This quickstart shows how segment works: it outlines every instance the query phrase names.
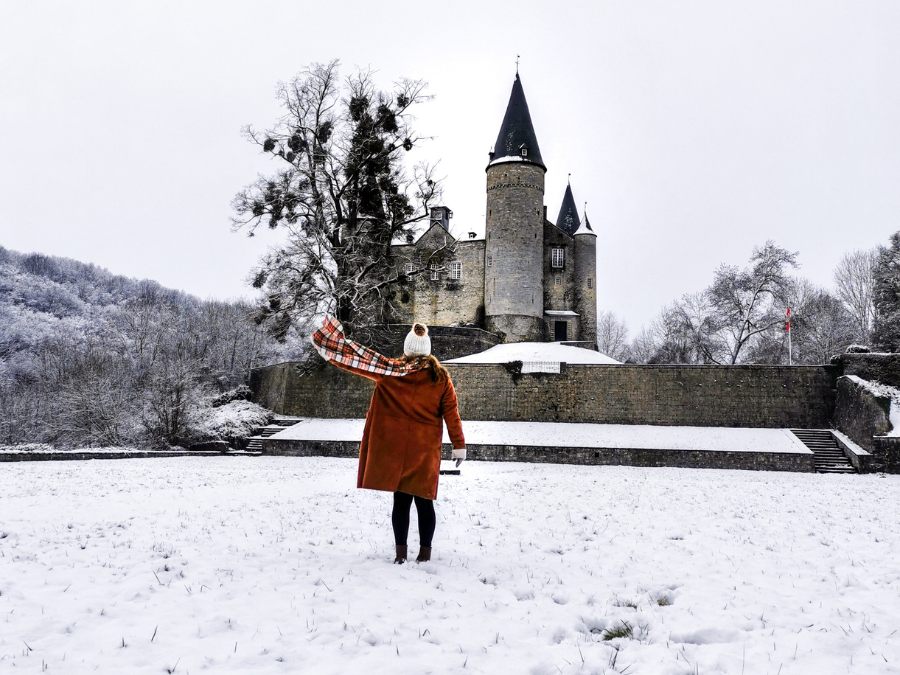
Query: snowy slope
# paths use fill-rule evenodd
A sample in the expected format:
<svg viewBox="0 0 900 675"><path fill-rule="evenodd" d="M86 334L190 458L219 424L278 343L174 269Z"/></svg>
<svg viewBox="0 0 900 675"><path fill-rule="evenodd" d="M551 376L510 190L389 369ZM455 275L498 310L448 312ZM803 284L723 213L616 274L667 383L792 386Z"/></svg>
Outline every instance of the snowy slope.
<svg viewBox="0 0 900 675"><path fill-rule="evenodd" d="M618 448L790 453L811 454L810 450L787 429L595 424L583 423L552 423L464 420L463 429L468 445L548 446L557 447ZM365 419L352 419L300 418L299 422L273 435L272 439L297 440L359 441L362 437ZM444 443L451 442L444 429Z"/></svg>
<svg viewBox="0 0 900 675"><path fill-rule="evenodd" d="M463 464L463 476L441 479L433 563L391 566L390 494L355 490L356 461L324 458L183 458L108 462L48 462L5 465L0 478L0 672L175 674L400 673L595 673L641 675L838 675L900 674L900 570L899 477L480 463ZM609 639L614 629L628 625L632 636Z"/></svg>
<svg viewBox="0 0 900 675"><path fill-rule="evenodd" d="M584 348L565 345L558 343L530 342L522 342L497 345L482 352L446 361L449 363L506 363L514 361L533 362L563 362L571 364L619 364L620 362L604 354Z"/></svg>

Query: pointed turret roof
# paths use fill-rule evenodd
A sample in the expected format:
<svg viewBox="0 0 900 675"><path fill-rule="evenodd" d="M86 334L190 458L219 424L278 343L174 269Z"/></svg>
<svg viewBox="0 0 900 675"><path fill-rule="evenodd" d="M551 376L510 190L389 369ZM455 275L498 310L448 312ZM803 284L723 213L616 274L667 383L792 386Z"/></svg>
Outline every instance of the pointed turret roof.
<svg viewBox="0 0 900 675"><path fill-rule="evenodd" d="M570 184L568 183L556 223L556 226L571 236L580 228L581 224L576 205Z"/></svg>
<svg viewBox="0 0 900 675"><path fill-rule="evenodd" d="M531 119L527 102L518 72L517 71L504 118L494 146L489 165L506 161L524 161L537 165L546 170L541 155L538 143Z"/></svg>
<svg viewBox="0 0 900 675"><path fill-rule="evenodd" d="M579 229L575 231L573 236L582 235L590 235L596 237L597 235L593 230L590 224L587 214L585 209L584 219Z"/></svg>

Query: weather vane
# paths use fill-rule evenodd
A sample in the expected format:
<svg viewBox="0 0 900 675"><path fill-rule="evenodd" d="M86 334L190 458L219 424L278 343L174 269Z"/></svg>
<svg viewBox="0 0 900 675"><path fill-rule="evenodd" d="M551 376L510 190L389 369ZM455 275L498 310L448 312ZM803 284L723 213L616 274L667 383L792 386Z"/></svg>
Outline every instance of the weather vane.
<svg viewBox="0 0 900 675"><path fill-rule="evenodd" d="M518 74L519 70L519 64L520 56L521 55L517 54L516 61L516 74Z"/></svg>

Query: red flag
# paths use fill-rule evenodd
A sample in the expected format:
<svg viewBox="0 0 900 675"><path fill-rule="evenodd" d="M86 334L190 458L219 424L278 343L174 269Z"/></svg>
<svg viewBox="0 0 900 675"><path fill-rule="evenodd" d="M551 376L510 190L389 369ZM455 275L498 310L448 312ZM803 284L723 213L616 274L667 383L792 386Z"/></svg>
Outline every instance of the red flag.
<svg viewBox="0 0 900 675"><path fill-rule="evenodd" d="M786 315L787 319L785 326L785 330L790 333L791 327L791 308L787 307L786 311Z"/></svg>

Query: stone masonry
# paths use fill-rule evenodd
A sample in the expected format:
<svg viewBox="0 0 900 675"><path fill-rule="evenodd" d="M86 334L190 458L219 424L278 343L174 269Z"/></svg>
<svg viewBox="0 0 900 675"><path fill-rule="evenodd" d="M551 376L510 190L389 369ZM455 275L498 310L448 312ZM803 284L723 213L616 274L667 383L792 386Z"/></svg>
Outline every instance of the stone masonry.
<svg viewBox="0 0 900 675"><path fill-rule="evenodd" d="M716 366L568 365L561 374L519 374L514 367L489 364L447 364L457 388L462 419L524 421L788 428L829 428L834 410L834 369L830 366ZM295 363L286 363L254 370L250 378L255 400L279 414L334 418L364 418L372 392L372 383L321 363L308 375L301 375Z"/></svg>
<svg viewBox="0 0 900 675"><path fill-rule="evenodd" d="M487 330L503 334L507 341L541 341L543 337L544 290L543 285L543 220L544 168L525 162L509 162L487 167L487 190L485 288L485 326Z"/></svg>

